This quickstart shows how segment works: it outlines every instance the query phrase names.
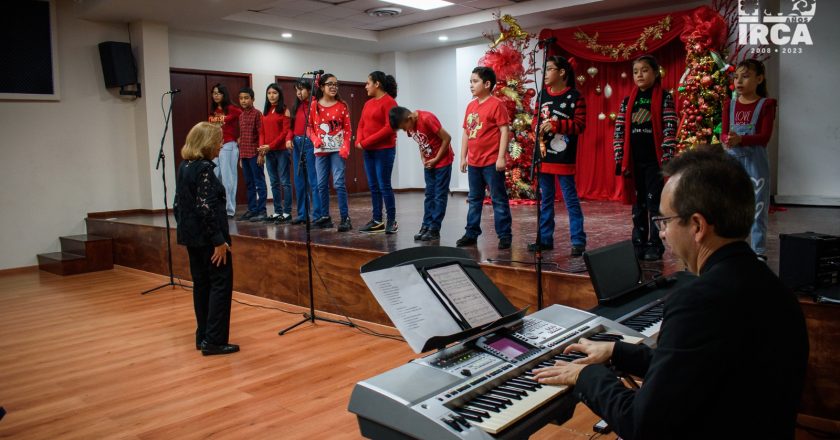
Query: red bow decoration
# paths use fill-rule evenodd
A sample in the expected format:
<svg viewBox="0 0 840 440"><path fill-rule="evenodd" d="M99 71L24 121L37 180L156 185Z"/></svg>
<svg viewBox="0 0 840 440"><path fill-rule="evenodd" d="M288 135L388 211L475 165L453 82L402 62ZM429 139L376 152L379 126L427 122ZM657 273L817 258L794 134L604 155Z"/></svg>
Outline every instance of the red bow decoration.
<svg viewBox="0 0 840 440"><path fill-rule="evenodd" d="M524 75L524 68L522 64L522 55L508 44L501 44L496 48L488 52L479 60L478 64L484 66L492 68L496 75L498 83L503 83L510 79L518 79Z"/></svg>
<svg viewBox="0 0 840 440"><path fill-rule="evenodd" d="M690 15L685 17L684 29L680 37L685 44L688 52L704 52L708 50L720 51L723 47L726 41L728 32L726 23L721 15L709 7L705 6L699 8Z"/></svg>

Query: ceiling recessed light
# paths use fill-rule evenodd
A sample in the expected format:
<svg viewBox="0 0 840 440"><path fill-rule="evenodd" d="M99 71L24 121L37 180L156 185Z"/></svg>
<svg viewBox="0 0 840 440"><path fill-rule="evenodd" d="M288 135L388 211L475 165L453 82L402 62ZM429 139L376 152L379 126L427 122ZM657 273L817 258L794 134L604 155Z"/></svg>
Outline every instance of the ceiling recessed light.
<svg viewBox="0 0 840 440"><path fill-rule="evenodd" d="M447 41L449 39L448 36L444 35L442 35L438 37L438 40L441 41Z"/></svg>
<svg viewBox="0 0 840 440"><path fill-rule="evenodd" d="M423 10L428 10L435 9L452 5L452 3L448 1L440 0L383 0L384 2L392 4L396 4Z"/></svg>
<svg viewBox="0 0 840 440"><path fill-rule="evenodd" d="M282 39L283 38L292 38L293 34L288 32L285 32L281 34Z"/></svg>

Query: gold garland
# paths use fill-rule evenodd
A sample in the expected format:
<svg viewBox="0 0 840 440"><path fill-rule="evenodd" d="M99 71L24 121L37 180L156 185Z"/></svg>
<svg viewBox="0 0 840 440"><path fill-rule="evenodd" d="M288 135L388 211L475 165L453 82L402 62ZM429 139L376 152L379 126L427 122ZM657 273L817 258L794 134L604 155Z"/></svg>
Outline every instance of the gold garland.
<svg viewBox="0 0 840 440"><path fill-rule="evenodd" d="M669 15L659 21L656 25L645 28L635 43L631 44L620 43L617 45L602 45L597 42L599 35L597 32L592 37L582 31L578 31L574 33L574 39L585 44L588 49L605 56L608 56L616 60L627 60L635 51L647 51L647 44L648 40L654 40L663 38L663 33L669 31L671 27L671 16Z"/></svg>

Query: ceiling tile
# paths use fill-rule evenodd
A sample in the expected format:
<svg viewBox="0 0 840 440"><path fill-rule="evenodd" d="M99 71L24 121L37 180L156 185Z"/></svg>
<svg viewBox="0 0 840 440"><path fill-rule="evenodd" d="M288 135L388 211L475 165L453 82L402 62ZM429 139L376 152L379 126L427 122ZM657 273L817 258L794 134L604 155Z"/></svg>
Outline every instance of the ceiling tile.
<svg viewBox="0 0 840 440"><path fill-rule="evenodd" d="M384 1L380 0L353 0L346 3L341 4L342 7L350 8L359 11L365 11L369 9L386 6L389 6L390 4Z"/></svg>
<svg viewBox="0 0 840 440"><path fill-rule="evenodd" d="M336 18L342 18L357 14L358 12L355 10L347 8L340 6L329 6L316 12L317 14L331 17Z"/></svg>

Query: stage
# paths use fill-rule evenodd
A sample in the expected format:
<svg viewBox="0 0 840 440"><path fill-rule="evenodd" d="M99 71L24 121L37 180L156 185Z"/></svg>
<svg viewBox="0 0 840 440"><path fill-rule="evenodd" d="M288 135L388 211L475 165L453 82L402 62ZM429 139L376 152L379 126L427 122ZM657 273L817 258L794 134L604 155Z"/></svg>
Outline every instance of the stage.
<svg viewBox="0 0 840 440"><path fill-rule="evenodd" d="M450 196L439 242L414 242L413 236L419 228L422 218L423 193L411 191L397 193L397 219L401 228L395 235L366 234L356 231L371 218L369 196L365 194L350 196L349 203L354 230L340 234L334 229L312 229L315 303L317 309L384 324L391 324L358 275L360 266L374 258L396 250L416 246L452 246L463 235L467 209L465 194L455 193ZM230 220L234 268L234 290L297 305L308 305L305 226L241 222ZM494 282L517 307L531 306L532 312L537 305L534 254L527 251L527 245L535 240L537 227L535 207L531 205L511 205L513 220L513 244L510 250L498 250L493 224L491 206L485 204L481 225L483 232L476 247L467 248ZM160 274L167 273L163 213L134 211L91 213L86 220L88 233L113 238L115 264ZM582 258L569 257L568 217L561 201L556 206L555 249L544 253L543 269L545 304L557 303L584 309L595 307L596 301ZM778 234L810 231L840 235L840 208L790 207L770 214L768 248L769 266L778 271ZM616 202L582 201L589 250L630 238L631 229L630 207ZM659 271L668 274L682 269L682 264L667 250L661 262L641 262L648 277ZM174 220L171 217L174 269L177 278L190 279L186 249L175 244ZM334 196L331 213L336 224L339 220ZM269 214L274 211L269 200Z"/></svg>

